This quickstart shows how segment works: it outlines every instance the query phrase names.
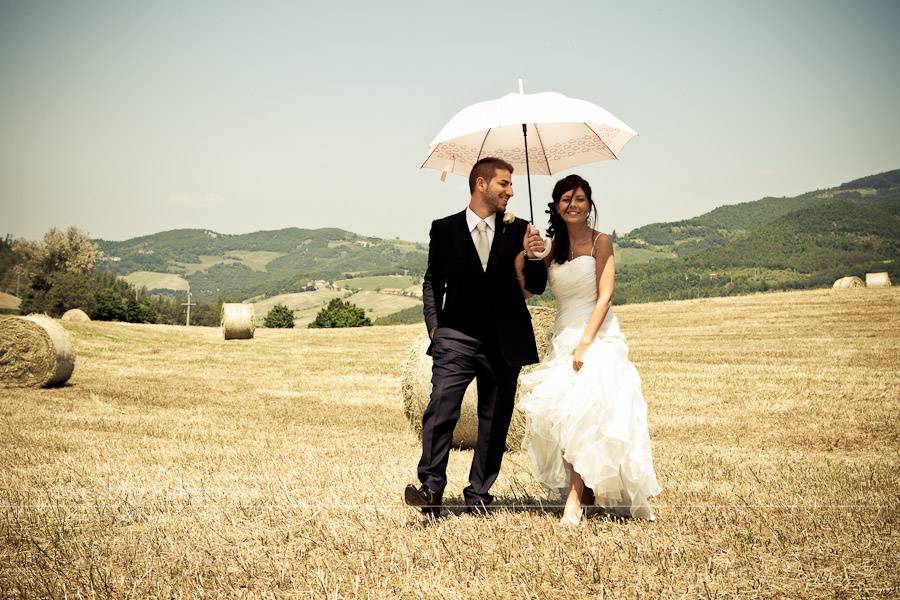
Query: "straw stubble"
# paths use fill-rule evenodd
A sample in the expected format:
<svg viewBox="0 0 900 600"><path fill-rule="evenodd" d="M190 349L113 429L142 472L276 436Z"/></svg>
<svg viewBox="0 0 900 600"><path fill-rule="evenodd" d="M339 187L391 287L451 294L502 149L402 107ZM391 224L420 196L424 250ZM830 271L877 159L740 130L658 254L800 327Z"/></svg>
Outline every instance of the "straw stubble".
<svg viewBox="0 0 900 600"><path fill-rule="evenodd" d="M252 344L223 344L217 328L100 323L65 324L78 343L79 365L71 386L52 390L0 390L0 590L13 597L85 597L474 598L896 598L900 593L900 509L898 398L900 394L900 290L889 288L792 292L615 307L647 398L655 467L664 491L653 501L656 523L621 522L595 516L573 531L559 526L559 509L545 507L523 452L507 452L493 492L498 511L488 518L450 514L432 524L402 502L402 487L413 482L421 445L404 418L400 400L402 366L422 325L322 330L259 329ZM461 503L473 452L453 450L450 457L445 503Z"/></svg>

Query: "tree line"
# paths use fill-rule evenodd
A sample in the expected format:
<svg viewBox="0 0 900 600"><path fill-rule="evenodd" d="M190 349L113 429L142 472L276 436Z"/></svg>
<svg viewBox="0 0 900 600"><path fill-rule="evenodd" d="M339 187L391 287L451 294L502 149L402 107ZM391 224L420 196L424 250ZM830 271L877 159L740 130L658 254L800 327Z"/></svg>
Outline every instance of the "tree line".
<svg viewBox="0 0 900 600"><path fill-rule="evenodd" d="M145 288L139 288L119 278L113 273L97 270L97 264L101 256L100 248L86 235L75 227L69 227L63 230L52 228L38 241L14 239L9 235L0 240L0 289L18 294L21 299L20 314L44 313L57 318L72 308L81 309L95 320L172 324L183 324L185 320L185 309L181 298L164 295L150 295ZM191 312L191 323L197 325L218 326L222 299L215 302L197 301Z"/></svg>

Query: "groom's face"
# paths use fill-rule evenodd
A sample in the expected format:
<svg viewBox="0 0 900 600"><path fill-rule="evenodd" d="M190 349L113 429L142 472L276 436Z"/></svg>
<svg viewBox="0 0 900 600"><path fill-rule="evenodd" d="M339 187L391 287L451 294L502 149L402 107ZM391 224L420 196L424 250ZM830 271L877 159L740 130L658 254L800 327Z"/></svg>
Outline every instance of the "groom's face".
<svg viewBox="0 0 900 600"><path fill-rule="evenodd" d="M495 169L495 174L486 185L484 196L485 202L496 212L505 212L509 199L514 195L513 191L511 174L508 170L502 169Z"/></svg>

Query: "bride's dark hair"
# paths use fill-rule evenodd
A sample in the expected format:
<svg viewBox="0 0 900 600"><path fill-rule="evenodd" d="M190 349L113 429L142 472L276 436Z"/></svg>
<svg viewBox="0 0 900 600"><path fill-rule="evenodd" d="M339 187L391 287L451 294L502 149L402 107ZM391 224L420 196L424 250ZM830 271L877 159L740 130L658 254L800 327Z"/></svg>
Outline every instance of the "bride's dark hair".
<svg viewBox="0 0 900 600"><path fill-rule="evenodd" d="M597 210L592 198L592 191L588 182L578 175L572 174L558 181L555 185L551 195L554 201L548 204L548 211L550 224L547 230L547 235L554 240L553 253L553 260L560 264L567 261L569 253L569 239L567 225L559 214L557 209L562 197L566 192L579 189L583 191L591 206L592 211L589 220L588 226L592 227Z"/></svg>

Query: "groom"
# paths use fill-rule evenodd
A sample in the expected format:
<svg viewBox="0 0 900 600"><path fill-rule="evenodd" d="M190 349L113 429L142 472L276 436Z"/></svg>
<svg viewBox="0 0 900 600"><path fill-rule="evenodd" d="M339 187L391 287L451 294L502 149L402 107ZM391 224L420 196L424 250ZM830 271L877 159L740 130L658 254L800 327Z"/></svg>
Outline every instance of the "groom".
<svg viewBox="0 0 900 600"><path fill-rule="evenodd" d="M539 361L530 316L525 303L525 291L540 295L546 287L547 271L544 261L537 256L545 249L539 231L524 220L518 218L504 224L505 209L512 195L512 166L499 158L483 158L474 165L469 175L470 203L464 211L432 222L428 261L423 283L424 316L431 343L427 353L433 357L432 394L423 416L422 453L418 466L419 487L410 484L405 490L405 502L433 516L439 513L446 481L446 469L454 430L467 386L476 378L478 395L478 434L467 487L463 491L467 510L483 510L494 498L488 493L499 472L513 410L517 379L522 366Z"/></svg>

